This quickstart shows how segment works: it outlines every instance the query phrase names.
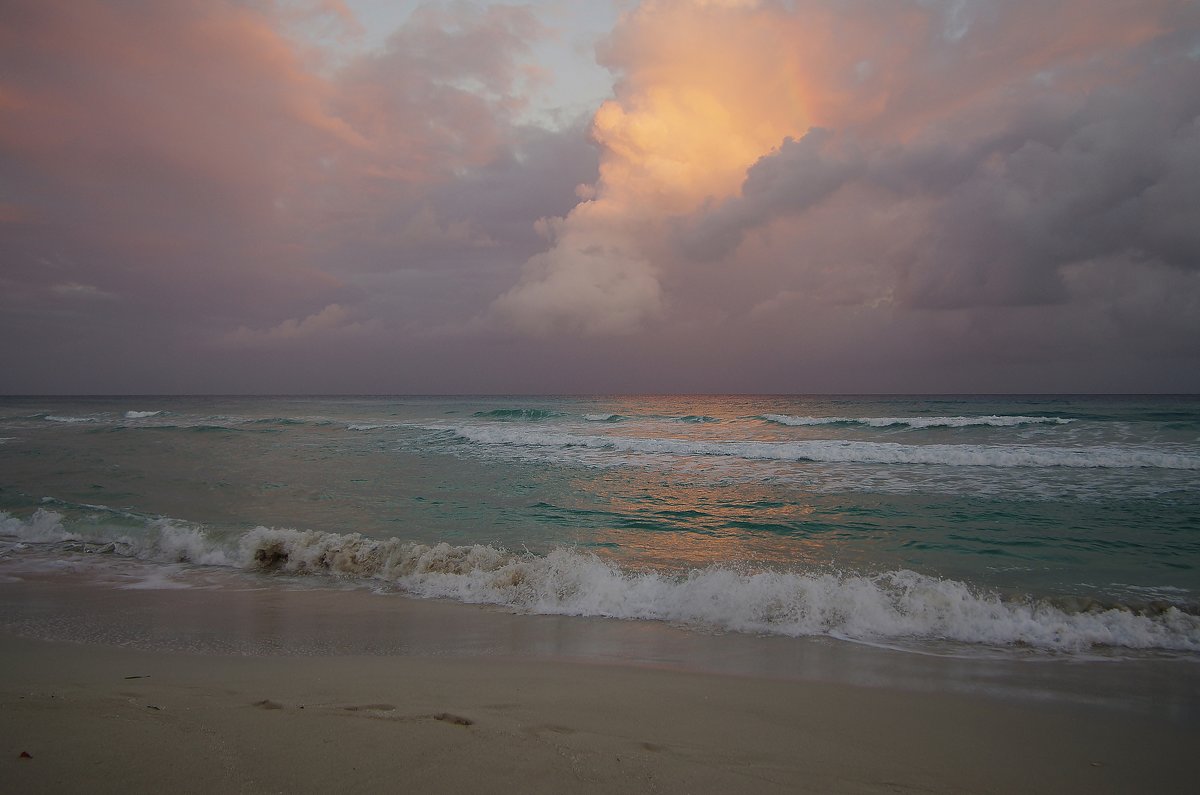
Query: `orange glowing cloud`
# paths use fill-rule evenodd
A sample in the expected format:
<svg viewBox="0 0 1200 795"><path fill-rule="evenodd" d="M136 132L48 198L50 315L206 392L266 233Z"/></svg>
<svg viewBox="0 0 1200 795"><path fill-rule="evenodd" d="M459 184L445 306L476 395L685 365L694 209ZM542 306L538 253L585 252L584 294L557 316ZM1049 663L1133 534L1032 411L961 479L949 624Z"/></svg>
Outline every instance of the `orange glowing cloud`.
<svg viewBox="0 0 1200 795"><path fill-rule="evenodd" d="M553 248L527 262L522 283L497 300L492 308L501 320L527 331L546 333L562 329L596 333L632 332L664 309L659 270L640 241L672 215L692 212L703 203L733 195L753 162L786 136L808 128L804 81L794 79L794 70L781 69L777 53L790 51L787 33L755 1L657 0L643 4L624 18L602 52L602 57L620 76L615 99L603 103L593 118L592 135L602 152L598 182L582 193L590 197L563 219L545 225Z"/></svg>

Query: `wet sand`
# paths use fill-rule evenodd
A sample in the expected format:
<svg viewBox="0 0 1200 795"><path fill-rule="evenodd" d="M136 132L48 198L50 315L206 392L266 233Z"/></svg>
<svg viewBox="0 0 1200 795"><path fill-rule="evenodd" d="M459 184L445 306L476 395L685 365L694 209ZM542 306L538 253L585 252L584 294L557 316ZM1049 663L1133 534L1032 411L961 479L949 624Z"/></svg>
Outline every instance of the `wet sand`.
<svg viewBox="0 0 1200 795"><path fill-rule="evenodd" d="M338 790L438 792L1191 792L1200 770L1195 664L967 664L828 642L703 635L654 624L512 615L483 608L350 591L231 588L229 578L214 590L128 590L58 575L0 582L0 778L10 792L113 791L325 792ZM1111 692L1123 681L1149 676L1162 680L1138 697Z"/></svg>

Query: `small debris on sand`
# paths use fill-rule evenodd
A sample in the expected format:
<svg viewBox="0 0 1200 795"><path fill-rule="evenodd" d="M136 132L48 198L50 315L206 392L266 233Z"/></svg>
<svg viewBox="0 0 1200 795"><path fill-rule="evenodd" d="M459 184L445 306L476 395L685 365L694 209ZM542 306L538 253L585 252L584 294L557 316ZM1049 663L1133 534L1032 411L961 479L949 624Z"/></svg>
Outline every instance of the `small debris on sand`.
<svg viewBox="0 0 1200 795"><path fill-rule="evenodd" d="M474 720L464 717L445 712L432 715L433 719L454 724L454 725L469 726L474 724Z"/></svg>

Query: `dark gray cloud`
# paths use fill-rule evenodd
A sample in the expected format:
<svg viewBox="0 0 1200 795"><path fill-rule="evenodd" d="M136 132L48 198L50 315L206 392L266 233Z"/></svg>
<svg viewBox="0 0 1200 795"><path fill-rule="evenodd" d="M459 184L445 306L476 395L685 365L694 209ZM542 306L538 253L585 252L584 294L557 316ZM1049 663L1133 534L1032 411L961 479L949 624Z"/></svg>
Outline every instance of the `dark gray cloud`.
<svg viewBox="0 0 1200 795"><path fill-rule="evenodd" d="M859 138L853 129L837 132L815 129L800 140L786 140L777 151L759 160L749 171L740 195L679 222L682 249L696 259L728 257L752 230L799 216L850 184L860 188L854 210L865 231L888 206L919 205L903 218L916 229L915 238L879 255L895 275L898 301L913 307L936 308L1057 303L1068 299L1061 270L1072 264L1121 258L1188 270L1200 268L1200 64L1186 39L1168 35L1133 54L1137 78L1100 88L1079 101L1047 103L1047 89L1031 85L1023 105L1006 96L1008 121L1002 126L972 130L969 123L950 123L899 145Z"/></svg>

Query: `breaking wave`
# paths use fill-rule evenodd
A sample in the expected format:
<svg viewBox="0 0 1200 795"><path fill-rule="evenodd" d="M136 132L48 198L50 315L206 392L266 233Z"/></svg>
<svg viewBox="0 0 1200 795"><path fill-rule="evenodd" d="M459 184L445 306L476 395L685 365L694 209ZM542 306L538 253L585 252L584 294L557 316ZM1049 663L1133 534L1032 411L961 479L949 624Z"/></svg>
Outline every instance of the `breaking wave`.
<svg viewBox="0 0 1200 795"><path fill-rule="evenodd" d="M260 527L221 543L197 527L165 519L147 520L145 536L85 539L62 528L60 514L42 509L25 521L0 512L0 533L30 542L91 541L85 551L120 554L154 561L229 566L258 571L342 577L380 583L417 596L501 605L533 613L670 621L699 627L800 637L822 635L867 642L929 640L1000 646L1025 646L1062 652L1085 652L1099 647L1200 653L1200 615L1160 601L1139 606L1063 600L1007 599L960 582L902 570L867 575L832 571L745 571L716 566L679 575L628 570L588 552L560 547L544 555L512 552L486 545L459 546L369 539L362 536Z"/></svg>
<svg viewBox="0 0 1200 795"><path fill-rule="evenodd" d="M942 465L949 466L1107 468L1153 468L1200 471L1200 456L1172 452L1155 448L1115 447L1090 447L1068 448L1027 445L996 445L940 444L908 445L893 443L838 440L771 441L715 441L574 434L517 428L471 426L448 429L460 437L477 444L499 445L529 449L558 449L585 448L633 453L697 456L729 456L755 460L837 463Z"/></svg>
<svg viewBox="0 0 1200 795"><path fill-rule="evenodd" d="M907 417L820 417L766 414L758 418L771 423L788 426L859 425L877 428L901 426L917 429L947 427L952 428L977 426L1008 427L1036 424L1067 424L1075 421L1069 418L1026 416L997 416Z"/></svg>
<svg viewBox="0 0 1200 795"><path fill-rule="evenodd" d="M141 419L155 417L165 413L162 411L139 411L131 410L125 412L124 417L127 419Z"/></svg>

